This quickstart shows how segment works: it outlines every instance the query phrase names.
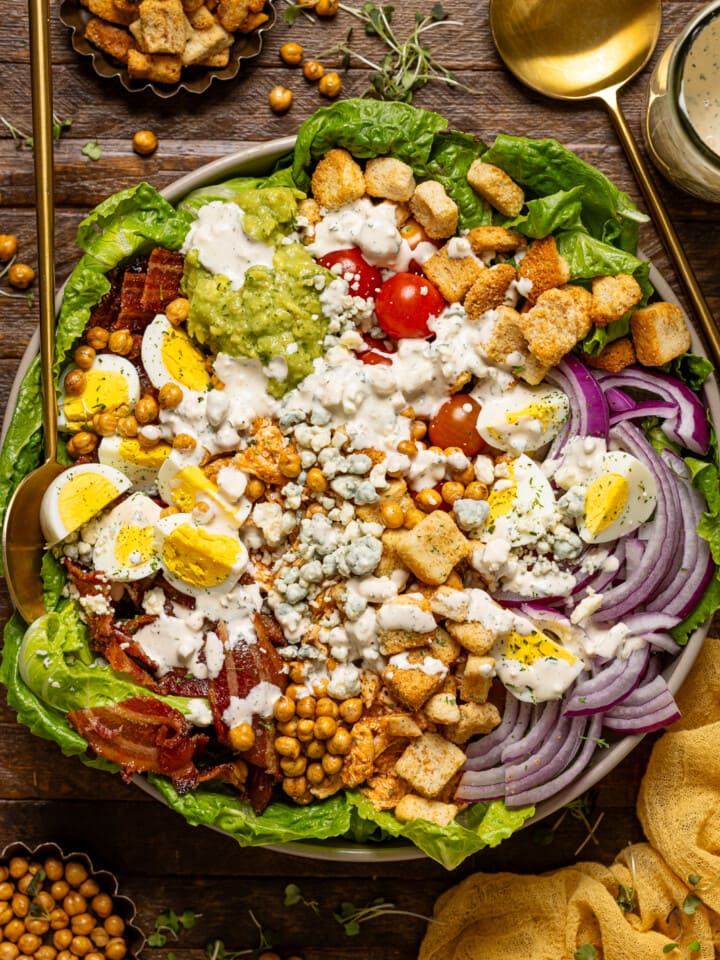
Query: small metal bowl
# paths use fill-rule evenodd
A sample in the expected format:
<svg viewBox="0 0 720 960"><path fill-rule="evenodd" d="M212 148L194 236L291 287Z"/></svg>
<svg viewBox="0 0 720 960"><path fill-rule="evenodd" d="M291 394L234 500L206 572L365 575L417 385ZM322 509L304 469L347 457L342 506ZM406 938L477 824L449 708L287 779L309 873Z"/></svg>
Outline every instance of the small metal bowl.
<svg viewBox="0 0 720 960"><path fill-rule="evenodd" d="M64 853L55 842L46 842L30 847L22 842L17 841L9 844L0 852L0 865L6 865L13 857L22 857L32 861L42 862L48 858L54 858L66 865L70 862L79 862L86 868L89 878L97 883L101 892L110 895L113 901L113 912L122 918L125 924L125 929L122 936L127 945L126 960L136 960L145 944L145 936L134 923L136 912L136 905L131 899L118 893L118 881L114 874L106 870L96 870L88 855L81 852Z"/></svg>
<svg viewBox="0 0 720 960"><path fill-rule="evenodd" d="M127 93L136 93L148 90L161 99L171 98L181 91L197 94L205 93L213 82L230 80L237 76L243 61L257 57L262 49L263 41L262 34L271 29L276 21L276 11L272 0L267 3L265 11L270 19L248 34L238 34L230 52L230 60L226 67L216 69L210 68L192 67L187 69L187 77L176 84L166 85L144 80L131 79L126 67L112 60L85 39L85 26L93 14L77 0L62 0L60 7L60 20L71 32L71 42L74 50L80 55L91 59L94 70L99 77L117 78Z"/></svg>

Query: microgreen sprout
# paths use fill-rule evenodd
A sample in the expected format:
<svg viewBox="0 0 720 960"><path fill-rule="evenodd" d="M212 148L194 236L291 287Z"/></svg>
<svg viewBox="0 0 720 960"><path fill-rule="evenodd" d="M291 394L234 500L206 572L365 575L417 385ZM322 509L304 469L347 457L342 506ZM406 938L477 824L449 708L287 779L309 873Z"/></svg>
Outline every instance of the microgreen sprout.
<svg viewBox="0 0 720 960"><path fill-rule="evenodd" d="M359 907L351 902L342 902L338 911L334 912L333 917L343 928L346 936L354 936L359 935L361 924L381 916L394 915L410 916L430 922L438 922L422 914L396 909L394 903L385 901L384 898L376 898L364 907Z"/></svg>
<svg viewBox="0 0 720 960"><path fill-rule="evenodd" d="M282 19L287 25L292 26L295 22L299 14L303 14L310 22L315 23L316 21L307 8L313 4L295 3L290 0L286 0L287 7L282 15Z"/></svg>
<svg viewBox="0 0 720 960"><path fill-rule="evenodd" d="M34 140L32 135L26 133L20 129L14 124L3 116L0 116L0 121L6 128L15 142L18 148L26 147L32 150L34 146ZM68 118L63 119L53 112L53 138L57 142L64 130L69 129L72 125L72 119Z"/></svg>
<svg viewBox="0 0 720 960"><path fill-rule="evenodd" d="M264 930L252 911L248 911L250 917L258 932L258 943L256 947L243 949L238 951L228 950L222 940L217 939L208 943L205 948L205 957L209 960L234 960L271 949L277 942L278 938L276 934L269 930Z"/></svg>
<svg viewBox="0 0 720 960"><path fill-rule="evenodd" d="M102 150L97 141L98 140L93 140L84 145L81 150L82 155L86 156L91 160L95 161L99 160L102 155Z"/></svg>
<svg viewBox="0 0 720 960"><path fill-rule="evenodd" d="M318 902L314 900L306 900L303 896L299 886L295 884L288 884L284 890L284 906L289 907L300 903L313 911L314 913L319 915L320 910Z"/></svg>
<svg viewBox="0 0 720 960"><path fill-rule="evenodd" d="M170 936L176 941L179 937L181 930L188 930L193 928L197 920L201 915L190 909L186 909L180 915L170 908L160 914L156 918L153 931L147 938L148 947L163 947Z"/></svg>
<svg viewBox="0 0 720 960"><path fill-rule="evenodd" d="M557 832L568 816L581 822L587 830L587 835L575 851L574 856L578 855L590 841L598 845L597 831L605 815L602 811L592 824L590 820L590 816L592 803L590 793L585 793L565 806L558 817L551 826L539 825L533 833L532 838L535 843L542 846L550 845L554 840Z"/></svg>

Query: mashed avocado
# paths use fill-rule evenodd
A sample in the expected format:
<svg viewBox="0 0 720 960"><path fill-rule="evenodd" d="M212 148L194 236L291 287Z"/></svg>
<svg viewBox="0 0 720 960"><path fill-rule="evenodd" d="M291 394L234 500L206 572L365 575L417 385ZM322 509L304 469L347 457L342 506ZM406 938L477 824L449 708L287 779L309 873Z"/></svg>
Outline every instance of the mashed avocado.
<svg viewBox="0 0 720 960"><path fill-rule="evenodd" d="M191 248L186 256L183 288L190 301L190 311L187 324L190 335L213 351L258 358L265 366L275 358L283 358L289 371L285 380L270 380L269 389L274 396L281 396L296 385L311 372L313 360L321 355L328 323L322 312L319 293L334 275L317 265L301 243L283 241L293 229L299 194L289 188L245 189L233 201L244 211L243 230L248 237L274 247L271 266L255 264L247 269L240 289L234 289L230 279L221 273L212 273L203 267L197 250Z"/></svg>

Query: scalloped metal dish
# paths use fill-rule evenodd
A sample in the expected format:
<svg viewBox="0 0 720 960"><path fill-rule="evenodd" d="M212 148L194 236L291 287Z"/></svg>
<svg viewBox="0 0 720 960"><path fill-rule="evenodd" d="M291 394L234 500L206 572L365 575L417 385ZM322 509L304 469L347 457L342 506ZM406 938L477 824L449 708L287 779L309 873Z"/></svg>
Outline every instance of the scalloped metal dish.
<svg viewBox="0 0 720 960"><path fill-rule="evenodd" d="M100 50L89 43L84 36L85 26L93 14L77 0L62 0L60 7L60 20L71 32L71 41L73 48L78 54L91 60L95 73L100 77L117 79L128 93L136 93L148 90L160 98L168 99L183 91L195 94L205 93L214 81L227 81L236 77L243 62L257 57L262 50L263 42L262 34L273 28L277 15L273 0L267 0L265 11L270 19L249 34L238 34L230 52L230 61L226 67L217 69L207 68L188 68L188 77L177 84L169 85L158 84L150 81L132 79L128 73L127 68L110 59Z"/></svg>
<svg viewBox="0 0 720 960"><path fill-rule="evenodd" d="M181 178L162 191L163 196L172 203L177 203L192 190L236 176L260 176L271 170L276 162L294 147L295 137L287 137L253 147L214 161ZM319 860L364 863L403 861L425 858L425 854L409 842L397 839L371 844L354 844L347 840L300 840L279 844L266 844L267 848L283 854ZM535 815L525 823L523 829L549 816L594 786L614 769L643 738L642 734L621 738L607 750L574 782L554 796L537 806ZM700 650L709 628L708 623L697 629L684 649L666 669L664 675L673 694L677 692L686 678ZM39 349L39 338L37 330L27 348L12 386L3 423L3 438L15 405L20 382ZM715 424L720 426L720 392L716 379L710 379L705 387L706 400ZM655 267L651 266L650 279L662 299L679 303L669 284ZM142 790L162 802L166 801L143 777L135 775L134 781ZM705 355L704 348L691 323L692 351ZM57 292L56 311L60 312L64 287ZM221 828L209 827L219 833L226 833Z"/></svg>

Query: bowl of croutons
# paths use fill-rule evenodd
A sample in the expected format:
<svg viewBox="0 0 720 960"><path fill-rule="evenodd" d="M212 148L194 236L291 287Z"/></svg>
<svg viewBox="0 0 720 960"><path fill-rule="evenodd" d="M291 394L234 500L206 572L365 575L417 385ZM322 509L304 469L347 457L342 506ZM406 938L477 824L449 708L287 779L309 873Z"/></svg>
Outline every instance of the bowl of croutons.
<svg viewBox="0 0 720 960"><path fill-rule="evenodd" d="M274 24L275 11L271 0L61 0L60 19L71 32L72 47L81 55L90 58L95 72L102 77L117 78L125 89L131 93L149 90L161 98L170 98L182 90L199 94L205 92L214 80L228 80L237 76L243 61L257 56L262 48L262 34Z"/></svg>

